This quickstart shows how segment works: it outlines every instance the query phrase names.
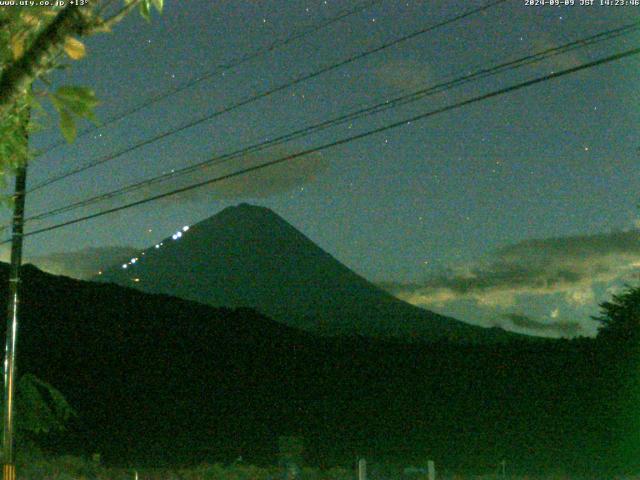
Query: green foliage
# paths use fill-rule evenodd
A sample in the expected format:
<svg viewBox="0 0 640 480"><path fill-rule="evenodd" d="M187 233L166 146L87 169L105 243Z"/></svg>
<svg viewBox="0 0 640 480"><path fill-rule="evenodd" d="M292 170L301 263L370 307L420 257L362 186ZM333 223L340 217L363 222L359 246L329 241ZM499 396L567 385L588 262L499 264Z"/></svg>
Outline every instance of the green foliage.
<svg viewBox="0 0 640 480"><path fill-rule="evenodd" d="M43 435L64 431L69 420L77 415L59 390L31 374L24 374L17 383L16 394L15 428L19 454L19 459L31 461L32 457L40 455L38 444ZM0 402L0 410L4 411L2 402ZM0 431L3 423L0 419Z"/></svg>
<svg viewBox="0 0 640 480"><path fill-rule="evenodd" d="M593 318L601 323L599 330L598 338L627 342L635 345L640 337L640 288L627 286L623 292L617 295L613 295L611 301L604 302L600 305L601 311L600 315Z"/></svg>
<svg viewBox="0 0 640 480"><path fill-rule="evenodd" d="M82 458L69 455L55 458L34 457L18 464L18 477L27 480L45 479L50 480L133 480L137 472L139 480L271 480L283 478L277 468L271 467L266 468L249 465L236 465L208 464L176 470L168 469L139 470L116 468L106 468ZM438 474L438 478L444 480L566 480L570 478L589 479L600 478L596 476L571 477L563 471L541 475L515 475L507 473L505 478L501 474L465 475L450 473ZM338 468L323 470L315 468L305 468L300 477L306 480L352 480L357 477L354 470ZM399 479L403 478L399 471L397 474L386 478ZM635 476L623 478L638 478Z"/></svg>
<svg viewBox="0 0 640 480"><path fill-rule="evenodd" d="M3 167L1 175L3 177L8 173L15 171L16 167L27 158L27 145L25 141L24 130L21 126L16 123L12 117L8 121L0 123L0 158L2 158ZM3 178L2 182L5 183L6 179Z"/></svg>
<svg viewBox="0 0 640 480"><path fill-rule="evenodd" d="M204 464L196 467L183 469L178 472L180 478L186 480L265 480L273 476L278 473L273 469L267 469L249 465L233 465L226 467L224 465L216 463L217 464ZM165 478L170 478L168 474Z"/></svg>
<svg viewBox="0 0 640 480"><path fill-rule="evenodd" d="M20 59L29 48L39 33L57 13L58 8L40 7L0 7L0 54L3 64Z"/></svg>
<svg viewBox="0 0 640 480"><path fill-rule="evenodd" d="M164 0L152 0L152 3L155 7L158 12L158 13L162 13L163 8L164 4Z"/></svg>
<svg viewBox="0 0 640 480"><path fill-rule="evenodd" d="M601 401L603 405L599 417L609 416L607 423L615 434L609 441L609 455L617 465L622 465L640 470L640 416L637 409L640 404L640 287L626 286L625 290L613 296L611 300L601 304L601 314L593 318L601 323L596 341L601 351L601 365L598 369L606 376Z"/></svg>
<svg viewBox="0 0 640 480"><path fill-rule="evenodd" d="M75 413L62 394L52 386L31 374L25 374L20 379L17 386L16 413L16 430L36 434L41 434L64 430L68 421Z"/></svg>
<svg viewBox="0 0 640 480"><path fill-rule="evenodd" d="M164 4L164 0L142 0L139 4L139 10L140 14L145 20L150 21L151 19L151 13L152 7L156 9L158 13L162 13L163 8ZM125 0L125 5L131 4L133 0Z"/></svg>
<svg viewBox="0 0 640 480"><path fill-rule="evenodd" d="M100 480L133 480L136 472L141 480L155 479L156 480L272 480L281 478L281 471L276 467L259 467L252 465L236 464L226 466L218 463L214 464L207 464L175 470L171 469L135 470L131 468L126 469L118 468L107 468L86 459L67 455L55 458L49 458L39 455L19 459L18 470L19 477L26 480L46 479L51 480L89 479ZM324 470L305 468L301 477L307 480L353 480L354 476L353 472L340 468L335 468Z"/></svg>
<svg viewBox="0 0 640 480"><path fill-rule="evenodd" d="M280 436L278 439L279 454L280 462L284 464L293 463L300 465L302 463L304 450L304 441L301 437L291 436Z"/></svg>
<svg viewBox="0 0 640 480"><path fill-rule="evenodd" d="M3 118L0 122L0 158L2 162L2 168L0 170L0 175L3 185L6 181L5 174L12 172L26 160L28 151L28 144L27 140L29 129L29 124L27 121L30 111L28 105L33 102L29 94L29 98L25 98L11 113Z"/></svg>
<svg viewBox="0 0 640 480"><path fill-rule="evenodd" d="M18 458L18 463L17 467L18 475L21 479L30 480L42 479L55 480L78 480L82 479L105 480L133 480L132 472L123 470L107 469L94 462L79 457L67 455L55 458L48 458L42 455L31 455L26 457Z"/></svg>
<svg viewBox="0 0 640 480"><path fill-rule="evenodd" d="M60 127L64 137L70 144L74 141L77 135L77 130L75 117L86 118L97 124L94 109L99 103L93 90L85 87L71 86L65 86L57 89L55 93L50 93L49 95L53 104L60 116Z"/></svg>
<svg viewBox="0 0 640 480"><path fill-rule="evenodd" d="M38 62L38 68L32 81L34 90L28 90L13 109L11 104L0 117L0 187L6 175L13 172L18 165L27 161L30 153L24 137L42 123L37 118L35 122L29 117L35 113L46 119L46 114L39 104L38 98L49 98L59 116L59 126L65 139L71 144L77 136L77 121L84 118L96 123L94 110L98 103L94 92L87 87L67 86L59 88L54 92L49 91L50 82L47 76L50 72L66 66L60 61L64 52L70 60L81 60L86 54L85 44L76 37L77 32L63 31L63 41ZM0 75L4 75L9 70L29 58L30 48L62 10L62 6L40 6L34 7L0 7ZM150 20L152 8L162 13L164 0L124 0L121 10L115 9L111 17L104 17L109 2L96 0L83 7L84 34L107 32L137 5L143 18ZM23 71L30 70L19 67ZM35 83L39 79L43 83Z"/></svg>
<svg viewBox="0 0 640 480"><path fill-rule="evenodd" d="M55 16L59 9L44 7L2 7L0 11L0 72L4 73L9 67L23 58L33 42ZM35 113L41 116L45 115L37 99L43 94L39 91L32 91L28 90L13 109L7 114L0 117L0 176L4 176L14 171L16 167L26 161L29 153L25 137L40 125L39 121L30 121L31 114ZM45 79L47 68L40 77Z"/></svg>
<svg viewBox="0 0 640 480"><path fill-rule="evenodd" d="M150 2L146 0L144 0L140 3L139 7L140 13L143 18L148 21L150 21Z"/></svg>

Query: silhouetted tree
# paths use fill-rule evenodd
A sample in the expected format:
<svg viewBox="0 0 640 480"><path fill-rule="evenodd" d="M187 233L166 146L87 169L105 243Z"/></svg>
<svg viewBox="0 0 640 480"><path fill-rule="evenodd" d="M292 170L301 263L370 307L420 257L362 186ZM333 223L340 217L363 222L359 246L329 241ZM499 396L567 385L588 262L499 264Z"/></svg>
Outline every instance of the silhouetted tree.
<svg viewBox="0 0 640 480"><path fill-rule="evenodd" d="M17 384L16 413L16 424L17 441L20 446L21 454L32 455L37 455L40 450L39 445L48 434L60 433L65 431L69 420L77 414L68 403L63 394L51 385L32 374L23 374ZM2 425L0 421L0 430Z"/></svg>
<svg viewBox="0 0 640 480"><path fill-rule="evenodd" d="M602 407L597 414L608 427L609 432L605 439L610 451L610 457L617 466L636 471L640 468L640 419L637 414L640 396L640 287L627 286L623 292L612 296L611 300L601 304L601 315L592 318L602 323L596 340L599 358L595 362L600 379L598 388Z"/></svg>
<svg viewBox="0 0 640 480"><path fill-rule="evenodd" d="M16 417L17 425L19 431L35 434L44 434L64 430L67 422L75 413L61 392L48 383L43 381L31 374L24 374L18 383L18 409Z"/></svg>
<svg viewBox="0 0 640 480"><path fill-rule="evenodd" d="M612 300L601 303L601 314L593 318L601 323L598 334L598 339L618 344L623 343L629 346L637 346L640 335L640 287L633 287L627 286L622 293L612 296Z"/></svg>

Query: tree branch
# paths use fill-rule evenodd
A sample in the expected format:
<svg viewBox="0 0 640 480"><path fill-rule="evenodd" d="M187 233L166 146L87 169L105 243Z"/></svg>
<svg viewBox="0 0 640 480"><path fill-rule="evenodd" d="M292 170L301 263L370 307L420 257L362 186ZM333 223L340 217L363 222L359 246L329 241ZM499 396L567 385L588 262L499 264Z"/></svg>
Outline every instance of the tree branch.
<svg viewBox="0 0 640 480"><path fill-rule="evenodd" d="M45 69L47 64L51 58L63 45L67 36L73 34L83 36L91 25L85 14L89 7L80 7L69 5L64 7L52 22L40 33L26 53L17 61L7 66L0 78L0 121L8 114L18 98L24 95L30 86Z"/></svg>
<svg viewBox="0 0 640 480"><path fill-rule="evenodd" d="M85 34L90 35L99 32L106 32L110 31L113 26L123 20L123 18L131 12L142 0L133 0L125 6L118 12L106 20L102 20L95 23L92 27L88 28Z"/></svg>

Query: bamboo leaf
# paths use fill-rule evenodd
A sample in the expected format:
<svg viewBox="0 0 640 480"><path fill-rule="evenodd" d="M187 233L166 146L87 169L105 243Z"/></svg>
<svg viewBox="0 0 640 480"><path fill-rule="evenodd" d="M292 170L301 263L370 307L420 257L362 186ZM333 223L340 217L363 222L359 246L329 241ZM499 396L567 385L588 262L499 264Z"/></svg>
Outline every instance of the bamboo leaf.
<svg viewBox="0 0 640 480"><path fill-rule="evenodd" d="M65 52L71 59L75 60L79 60L83 58L86 54L86 49L84 44L78 40L70 36L65 38L65 42L63 48Z"/></svg>
<svg viewBox="0 0 640 480"><path fill-rule="evenodd" d="M10 46L14 60L16 60L24 55L26 35L22 32L20 32L10 38Z"/></svg>
<svg viewBox="0 0 640 480"><path fill-rule="evenodd" d="M82 103L93 109L99 102L93 90L87 87L75 86L64 86L57 89L55 95L57 97L66 103Z"/></svg>
<svg viewBox="0 0 640 480"><path fill-rule="evenodd" d="M151 20L150 14L151 0L142 0L139 5L140 14L146 21L150 22Z"/></svg>
<svg viewBox="0 0 640 480"><path fill-rule="evenodd" d="M64 109L60 111L60 126L62 133L64 137L68 143L73 143L77 135L77 127L72 115L68 110Z"/></svg>

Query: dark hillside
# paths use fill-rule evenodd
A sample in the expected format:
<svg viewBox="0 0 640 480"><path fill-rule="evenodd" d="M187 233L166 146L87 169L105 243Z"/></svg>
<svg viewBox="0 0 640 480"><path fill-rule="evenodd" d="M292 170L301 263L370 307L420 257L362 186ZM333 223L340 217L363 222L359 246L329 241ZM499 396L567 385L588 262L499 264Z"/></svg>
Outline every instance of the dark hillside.
<svg viewBox="0 0 640 480"><path fill-rule="evenodd" d="M479 471L491 470L505 457L514 468L599 468L614 463L617 434L611 419L618 415L618 393L613 389L615 366L590 340L530 342L493 346L467 346L449 343L409 344L358 337L325 338L290 328L250 310L215 308L167 296L146 294L132 289L53 276L25 267L23 313L19 331L18 370L33 373L61 389L80 415L70 432L49 446L57 450L100 451L107 462L118 464L153 465L201 462L205 460L229 461L241 454L248 462L274 462L277 435L294 434L305 437L308 461L315 464L350 464L356 453L410 464L434 457L440 465ZM0 294L6 297L6 281L2 281ZM5 279L8 269L2 264L0 272Z"/></svg>

